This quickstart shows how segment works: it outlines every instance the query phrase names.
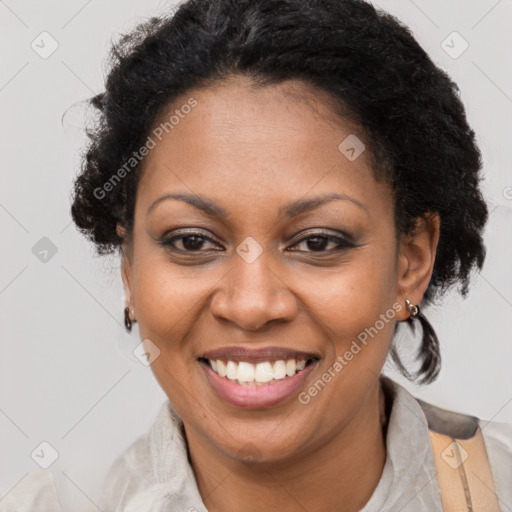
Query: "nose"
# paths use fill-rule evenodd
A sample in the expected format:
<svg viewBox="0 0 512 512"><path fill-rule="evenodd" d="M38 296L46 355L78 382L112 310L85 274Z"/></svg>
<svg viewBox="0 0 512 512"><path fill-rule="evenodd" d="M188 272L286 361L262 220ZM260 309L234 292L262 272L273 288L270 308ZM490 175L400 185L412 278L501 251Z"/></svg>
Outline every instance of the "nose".
<svg viewBox="0 0 512 512"><path fill-rule="evenodd" d="M297 301L289 287L275 269L271 267L269 259L264 256L265 251L254 261L250 264L236 254L234 257L233 266L221 281L221 286L214 295L210 303L210 310L214 316L230 321L244 330L251 331L259 330L271 321L290 321L297 315Z"/></svg>

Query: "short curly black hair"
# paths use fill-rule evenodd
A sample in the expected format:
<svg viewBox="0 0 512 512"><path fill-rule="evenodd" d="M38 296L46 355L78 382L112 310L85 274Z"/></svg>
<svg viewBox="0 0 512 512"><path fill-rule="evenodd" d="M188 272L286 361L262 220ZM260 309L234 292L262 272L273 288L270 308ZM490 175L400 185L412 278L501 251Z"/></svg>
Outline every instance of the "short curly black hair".
<svg viewBox="0 0 512 512"><path fill-rule="evenodd" d="M446 73L435 65L405 26L394 17L361 0L188 0L177 6L175 12L146 20L112 46L105 91L89 100L99 113L95 127L87 132L90 139L74 189L72 216L76 225L96 246L99 254L113 253L124 240L115 230L118 223L132 233L136 191L143 165L137 165L107 194L98 192L144 143L155 123L173 100L190 90L205 87L235 75L249 76L256 86L298 79L329 93L339 109L361 127L380 174L391 184L394 195L396 232L411 234L417 218L436 212L441 217L440 238L432 277L421 304L425 306L458 282L461 295L466 296L471 272L475 267L482 268L485 256L482 232L488 217L488 210L480 189L482 161L473 131L468 124L457 86ZM422 363L415 377L430 383L439 373L440 355L437 337L423 324L423 340L418 356ZM392 354L402 371L410 377L393 349Z"/></svg>

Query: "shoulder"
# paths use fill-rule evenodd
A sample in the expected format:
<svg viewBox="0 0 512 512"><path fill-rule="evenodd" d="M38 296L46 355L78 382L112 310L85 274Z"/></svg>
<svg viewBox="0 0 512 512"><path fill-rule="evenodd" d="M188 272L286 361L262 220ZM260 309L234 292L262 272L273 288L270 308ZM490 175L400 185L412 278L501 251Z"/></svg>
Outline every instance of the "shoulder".
<svg viewBox="0 0 512 512"><path fill-rule="evenodd" d="M52 471L48 469L42 469L29 472L5 493L1 493L1 504L0 508L2 512L32 512L38 510L44 510L47 512L61 512L62 510Z"/></svg>
<svg viewBox="0 0 512 512"><path fill-rule="evenodd" d="M442 408L415 397L402 386L396 382L386 377L382 377L383 388L390 396L394 403L393 407L398 406L398 409L405 410L408 414L402 414L400 421L410 423L407 419L411 416L408 411L415 412L422 415L424 423L428 431L444 435L456 440L473 440L479 431L483 439L493 476L498 486L508 478L508 482L512 481L512 424L493 421L487 421L470 414L465 414L451 410ZM426 432L422 430L416 434L423 436ZM419 439L414 440L418 443Z"/></svg>
<svg viewBox="0 0 512 512"><path fill-rule="evenodd" d="M429 429L433 431L453 438L462 439L469 439L475 435L479 425L479 419L475 416L459 413L454 411L441 408L417 398L416 399L426 417Z"/></svg>
<svg viewBox="0 0 512 512"><path fill-rule="evenodd" d="M499 453L512 458L512 424L492 421L479 420L479 425L481 429L486 445L491 450L489 451Z"/></svg>
<svg viewBox="0 0 512 512"><path fill-rule="evenodd" d="M508 458L512 457L512 424L483 420L475 416L461 413L441 408L420 399L416 399L426 417L429 429L435 432L446 435L455 439L469 439L475 436L479 428L481 432L488 452Z"/></svg>
<svg viewBox="0 0 512 512"><path fill-rule="evenodd" d="M140 485L143 482L151 479L151 467L149 461L149 431L140 436L118 456L116 458L110 467L105 480L103 494L103 506L109 510L114 510L113 503L118 502L123 499L129 494L133 493Z"/></svg>
<svg viewBox="0 0 512 512"><path fill-rule="evenodd" d="M169 402L165 402L161 407L159 412L149 430L141 435L116 458L109 469L103 487L101 502L101 509L107 512L130 510L137 510L135 505L143 496L144 505L153 506L160 497L165 497L165 489L160 489L163 485L156 469L159 452L166 444L165 437L168 443L175 433L176 426L173 421ZM146 507L139 510L146 510Z"/></svg>
<svg viewBox="0 0 512 512"><path fill-rule="evenodd" d="M393 402L397 401L406 403L410 407L413 403L417 409L421 410L429 430L457 439L470 439L476 434L478 427L482 432L485 442L494 447L503 449L504 453L512 453L512 423L503 423L483 420L473 415L462 413L439 407L416 397L396 382L386 377L381 377L384 391L390 396Z"/></svg>
<svg viewBox="0 0 512 512"><path fill-rule="evenodd" d="M507 509L512 509L512 487L510 484L512 481L512 424L492 421L479 420L479 426L481 430L485 445L498 497L502 505L506 505Z"/></svg>
<svg viewBox="0 0 512 512"><path fill-rule="evenodd" d="M105 512L164 512L170 510L186 510L193 509L199 512L206 512L197 487L193 471L188 461L188 450L182 421L167 400L162 405L156 418L148 431L142 435L123 452L116 459L109 470L104 483L100 508Z"/></svg>
<svg viewBox="0 0 512 512"><path fill-rule="evenodd" d="M464 414L441 408L418 399L416 399L425 415L430 431L441 434L461 443L463 447L474 446L477 438L482 438L484 451L488 459L497 498L502 504L506 504L508 507L512 506L512 490L509 485L512 480L512 424L483 420L471 415Z"/></svg>

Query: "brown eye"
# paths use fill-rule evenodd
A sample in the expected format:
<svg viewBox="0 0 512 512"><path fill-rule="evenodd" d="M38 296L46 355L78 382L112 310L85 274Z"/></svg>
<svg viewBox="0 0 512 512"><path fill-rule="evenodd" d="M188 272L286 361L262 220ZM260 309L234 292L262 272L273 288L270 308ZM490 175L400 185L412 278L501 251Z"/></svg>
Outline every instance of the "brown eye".
<svg viewBox="0 0 512 512"><path fill-rule="evenodd" d="M198 232L188 232L169 237L163 238L159 243L163 246L179 252L207 252L202 249L206 242L210 242L218 246L212 239ZM213 250L219 250L218 248Z"/></svg>
<svg viewBox="0 0 512 512"><path fill-rule="evenodd" d="M321 232L303 238L296 243L291 247L295 247L298 245L306 243L307 250L306 252L320 253L325 252L329 253L349 248L355 247L355 244L344 238ZM335 246L326 250L330 243ZM303 252L302 250L297 252Z"/></svg>

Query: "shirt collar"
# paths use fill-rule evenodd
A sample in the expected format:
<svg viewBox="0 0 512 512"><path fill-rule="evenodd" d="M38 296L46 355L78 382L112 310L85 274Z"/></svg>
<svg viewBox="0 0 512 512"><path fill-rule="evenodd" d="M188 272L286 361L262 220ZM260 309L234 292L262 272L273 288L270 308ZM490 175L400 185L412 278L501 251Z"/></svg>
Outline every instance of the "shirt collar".
<svg viewBox="0 0 512 512"><path fill-rule="evenodd" d="M381 478L372 496L361 512L385 511L394 504L404 493L406 489L414 487L414 482L420 472L424 472L430 465L425 463L425 459L430 456L430 442L426 417L416 399L402 386L386 377L382 376L381 381L384 392L392 403L391 410L388 420L386 440L386 459ZM435 472L427 477L428 482L435 476Z"/></svg>

